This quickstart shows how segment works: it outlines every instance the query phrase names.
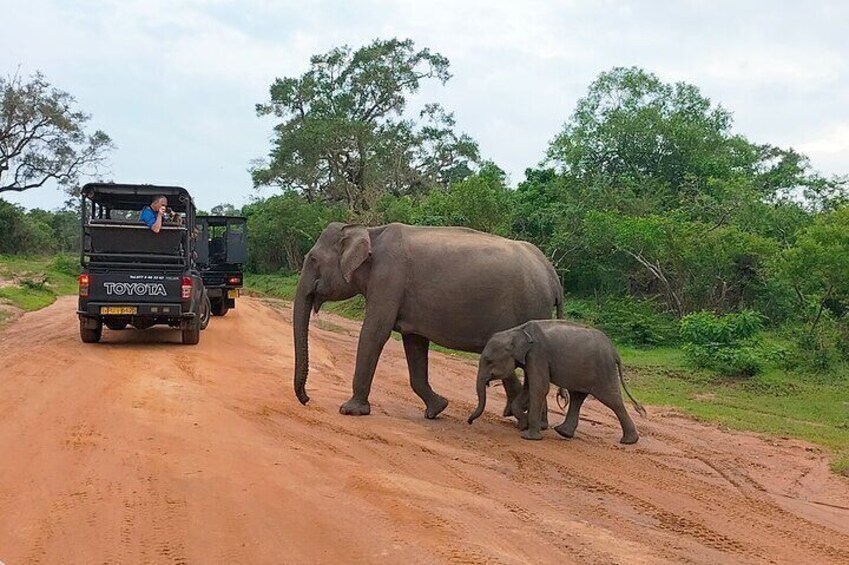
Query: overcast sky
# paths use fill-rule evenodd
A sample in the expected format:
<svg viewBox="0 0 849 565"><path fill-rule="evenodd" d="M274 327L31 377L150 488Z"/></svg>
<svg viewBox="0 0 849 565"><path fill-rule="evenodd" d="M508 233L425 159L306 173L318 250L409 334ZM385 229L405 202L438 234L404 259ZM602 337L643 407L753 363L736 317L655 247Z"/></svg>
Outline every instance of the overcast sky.
<svg viewBox="0 0 849 565"><path fill-rule="evenodd" d="M121 182L179 184L189 188L202 208L226 201L240 206L252 196L272 194L269 189L256 193L247 172L251 159L267 155L272 122L255 117L254 105L267 99L268 87L275 77L299 75L307 68L309 56L343 44L359 47L375 38L407 37L450 58L453 77L445 86L427 86L413 102L438 101L455 113L459 128L479 141L482 154L507 170L513 183L522 181L524 168L538 164L547 146L596 75L615 66L641 66L669 81L683 80L698 85L707 96L734 112L736 130L754 141L793 147L809 155L815 168L828 175L849 173L849 2L713 1L490 1L432 0L426 1L140 0L88 1L0 0L0 74L43 72L57 86L75 95L81 108L93 115L93 125L107 132L115 142L108 178ZM46 188L4 198L32 207L57 207L65 198L56 188Z"/></svg>

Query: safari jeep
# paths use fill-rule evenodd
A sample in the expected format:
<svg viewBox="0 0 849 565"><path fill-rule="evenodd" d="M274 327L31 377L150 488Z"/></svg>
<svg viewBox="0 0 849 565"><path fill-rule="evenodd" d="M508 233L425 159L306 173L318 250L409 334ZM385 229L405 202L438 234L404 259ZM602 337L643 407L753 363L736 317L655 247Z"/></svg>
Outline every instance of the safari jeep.
<svg viewBox="0 0 849 565"><path fill-rule="evenodd" d="M88 343L100 342L104 325L111 330L122 330L127 328L146 329L159 324L181 329L182 343L193 345L199 342L201 330L209 323L210 305L200 274L195 265L196 245L195 210L191 196L185 189L178 187L97 183L84 186L81 193L82 241L81 257L82 273L79 277L79 302L78 311L81 341ZM155 233L139 220L139 214L158 194L168 198L168 208L176 214L174 221L163 221L160 233Z"/></svg>
<svg viewBox="0 0 849 565"><path fill-rule="evenodd" d="M210 301L212 315L224 317L231 308L235 308L236 300L243 285L243 266L247 259L247 227L246 218L233 216L197 216L198 235L197 248L197 260Z"/></svg>

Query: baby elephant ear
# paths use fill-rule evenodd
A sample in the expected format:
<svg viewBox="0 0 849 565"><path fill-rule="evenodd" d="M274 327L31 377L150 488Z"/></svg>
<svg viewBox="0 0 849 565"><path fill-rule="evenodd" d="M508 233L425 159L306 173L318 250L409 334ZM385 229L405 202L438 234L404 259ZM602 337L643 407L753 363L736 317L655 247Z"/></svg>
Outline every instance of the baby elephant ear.
<svg viewBox="0 0 849 565"><path fill-rule="evenodd" d="M340 265L345 281L350 283L354 272L371 256L371 241L367 230L364 226L358 225L347 225L342 230Z"/></svg>
<svg viewBox="0 0 849 565"><path fill-rule="evenodd" d="M527 355L535 340L527 330L523 329L520 331L515 332L512 345L513 350L512 355L517 362L523 365L526 364Z"/></svg>

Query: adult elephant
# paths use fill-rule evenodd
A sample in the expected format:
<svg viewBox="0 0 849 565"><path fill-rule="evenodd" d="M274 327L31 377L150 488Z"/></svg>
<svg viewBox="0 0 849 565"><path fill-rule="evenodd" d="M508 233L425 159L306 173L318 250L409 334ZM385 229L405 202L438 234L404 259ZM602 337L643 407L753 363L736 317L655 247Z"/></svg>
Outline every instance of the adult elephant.
<svg viewBox="0 0 849 565"><path fill-rule="evenodd" d="M376 227L330 223L306 256L295 298L293 323L295 350L294 388L300 403L310 401L305 389L308 373L308 329L311 310L317 313L324 302L344 300L359 294L366 297L366 309L358 344L352 398L340 406L340 413L348 415L366 415L370 413L369 394L378 359L393 329L402 335L412 388L426 405L425 417L432 419L445 409L449 401L434 392L428 381L428 351L430 342L452 349L480 353L493 334L533 319L549 319L555 307L559 318L562 313L562 287L553 267L540 250L531 244L458 227L427 227L392 224ZM511 415L511 402L522 389L516 376L504 383L508 398L504 416Z"/></svg>

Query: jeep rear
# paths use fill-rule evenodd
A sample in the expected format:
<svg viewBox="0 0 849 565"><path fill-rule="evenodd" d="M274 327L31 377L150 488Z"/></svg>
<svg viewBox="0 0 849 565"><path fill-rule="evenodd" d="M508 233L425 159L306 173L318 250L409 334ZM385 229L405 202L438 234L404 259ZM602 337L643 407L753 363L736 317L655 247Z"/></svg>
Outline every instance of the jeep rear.
<svg viewBox="0 0 849 565"><path fill-rule="evenodd" d="M96 342L101 339L103 325L112 330L121 330L131 326L137 329L145 329L160 324L181 329L183 343L196 345L209 317L209 304L200 275L194 265L195 241L193 229L195 224L194 207L190 195L183 188L142 185L88 184L82 190L82 273L79 278L79 303L80 335L83 342ZM155 233L138 219L140 211L159 195L165 195L170 207L181 218L181 222L164 222L159 233Z"/></svg>
<svg viewBox="0 0 849 565"><path fill-rule="evenodd" d="M199 234L197 244L198 256L197 260L210 301L212 315L225 316L230 308L235 308L236 302L243 284L243 267L247 259L247 222L245 218L233 216L197 216L197 226Z"/></svg>

